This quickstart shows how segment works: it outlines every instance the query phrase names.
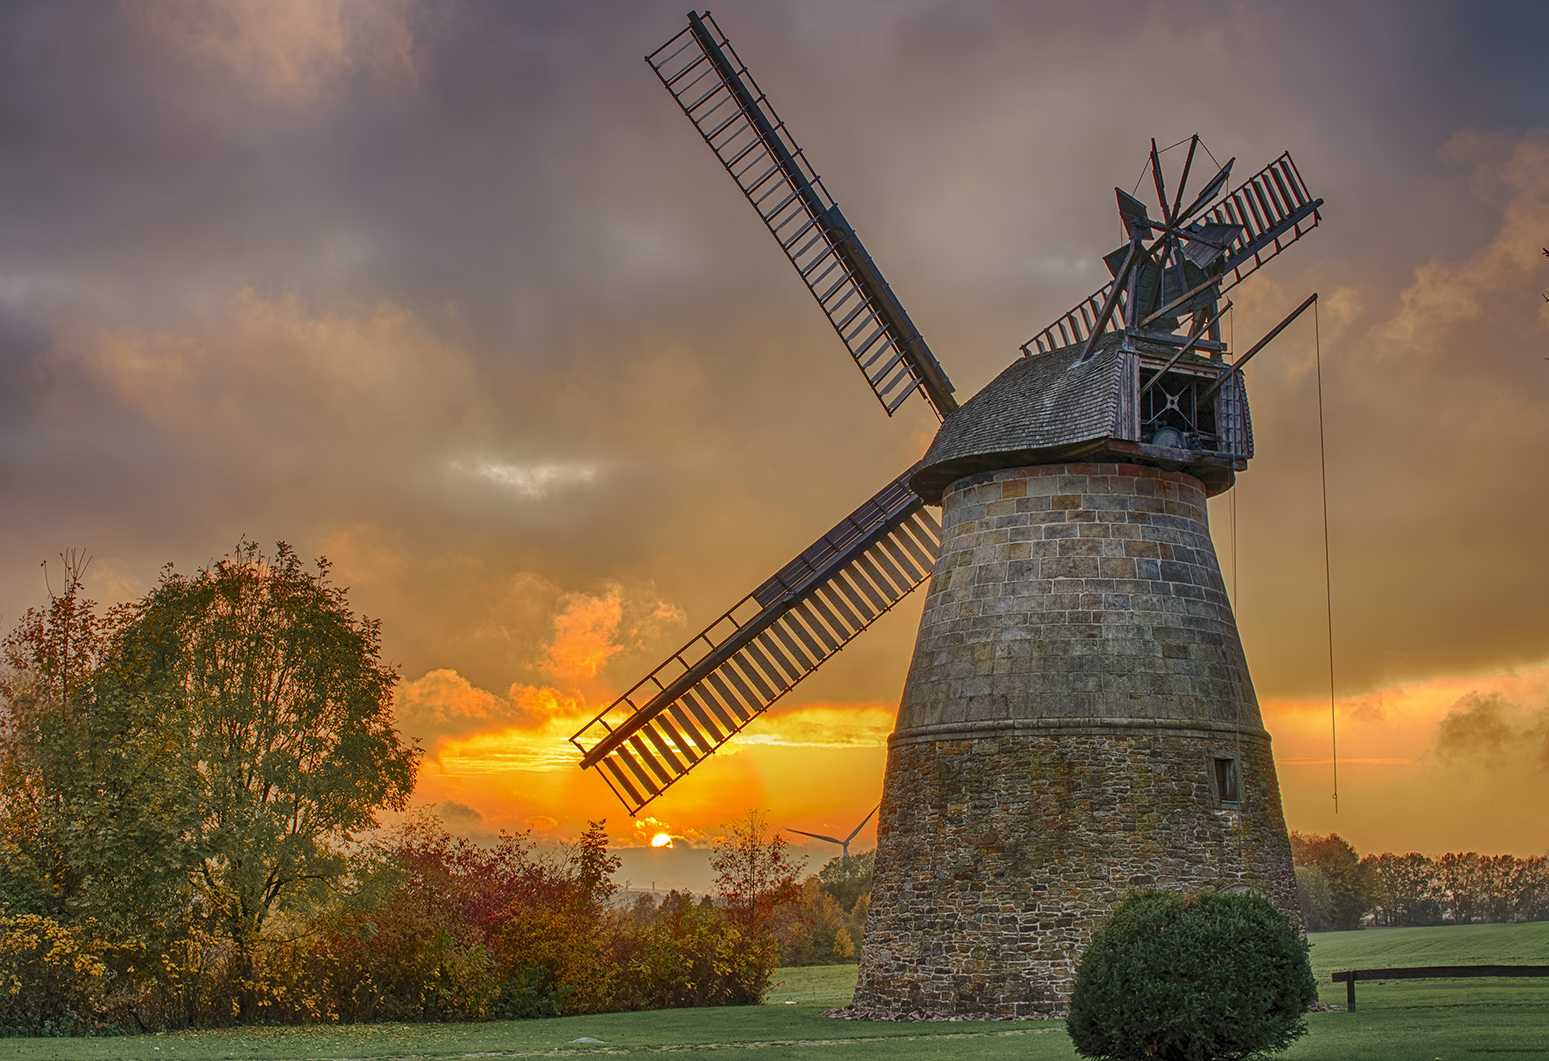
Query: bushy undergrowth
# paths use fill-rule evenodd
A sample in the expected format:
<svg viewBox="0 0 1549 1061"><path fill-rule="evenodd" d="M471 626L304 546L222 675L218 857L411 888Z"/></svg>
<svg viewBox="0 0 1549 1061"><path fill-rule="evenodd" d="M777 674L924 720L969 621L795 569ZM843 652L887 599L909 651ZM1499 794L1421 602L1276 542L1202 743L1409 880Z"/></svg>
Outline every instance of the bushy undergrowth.
<svg viewBox="0 0 1549 1061"><path fill-rule="evenodd" d="M1237 1061L1286 1048L1306 1031L1305 1012L1317 998L1306 944L1291 921L1261 895L1205 892L1190 897L1154 891L1131 894L1096 933L1081 960L1071 1000L1068 1030L1077 1051L1085 1057L1118 1061Z"/></svg>
<svg viewBox="0 0 1549 1061"><path fill-rule="evenodd" d="M104 1006L111 976L105 957L106 946L87 925L71 929L41 915L24 914L0 918L0 1035L19 1036L67 1034L89 1024L93 1015Z"/></svg>
<svg viewBox="0 0 1549 1061"><path fill-rule="evenodd" d="M0 917L0 1035L40 1035L223 1026L240 1023L418 1022L532 1018L609 1011L754 1003L763 995L778 961L778 945L768 931L750 938L715 903L676 893L623 910L613 907L611 873L618 865L596 823L576 845L555 853L541 854L515 836L487 849L449 835L432 816L408 821L365 856L351 890L309 918L274 922L246 956L227 942L188 925L154 950L143 940L113 941L93 925L70 925L33 913Z"/></svg>

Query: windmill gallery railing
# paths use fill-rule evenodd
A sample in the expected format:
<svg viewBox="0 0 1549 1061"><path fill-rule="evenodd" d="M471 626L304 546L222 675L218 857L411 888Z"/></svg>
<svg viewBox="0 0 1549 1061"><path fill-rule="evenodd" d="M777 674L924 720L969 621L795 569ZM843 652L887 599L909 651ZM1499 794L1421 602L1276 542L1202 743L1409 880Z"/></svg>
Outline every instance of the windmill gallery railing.
<svg viewBox="0 0 1549 1061"><path fill-rule="evenodd" d="M957 408L947 377L855 233L727 39L707 13L689 15L690 25L646 59L746 196L809 288L889 415L920 388L940 417Z"/></svg>
<svg viewBox="0 0 1549 1061"><path fill-rule="evenodd" d="M907 483L913 467L877 493L692 640L571 738L584 755L582 767L596 767L633 814L739 731L929 577L940 548L940 527Z"/></svg>
<svg viewBox="0 0 1549 1061"><path fill-rule="evenodd" d="M1222 271L1221 294L1226 292L1317 225L1320 219L1318 211L1324 200L1311 197L1288 151L1236 188L1200 219L1205 224L1230 224L1242 226L1243 231L1228 249ZM1114 282L1110 282L1021 346L1025 354L1035 346L1038 353L1086 341L1091 335ZM1128 321L1125 293L1121 291L1114 317L1121 321Z"/></svg>

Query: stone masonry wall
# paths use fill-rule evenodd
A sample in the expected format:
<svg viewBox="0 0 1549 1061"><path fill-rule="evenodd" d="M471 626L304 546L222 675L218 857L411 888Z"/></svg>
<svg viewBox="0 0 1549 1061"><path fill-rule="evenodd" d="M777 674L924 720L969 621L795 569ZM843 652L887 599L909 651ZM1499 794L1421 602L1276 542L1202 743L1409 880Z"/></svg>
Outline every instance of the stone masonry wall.
<svg viewBox="0 0 1549 1061"><path fill-rule="evenodd" d="M1209 535L1202 487L1189 476L1135 465L1048 465L984 473L952 484L943 501L943 541L888 758L870 917L852 1017L1037 1017L1063 1014L1077 962L1092 931L1130 888L1256 887L1295 916L1295 884L1268 735L1264 730ZM1233 761L1242 779L1238 802L1224 802L1215 782L1217 759Z"/></svg>
<svg viewBox="0 0 1549 1061"><path fill-rule="evenodd" d="M986 473L953 483L943 499L941 553L933 573L899 716L898 734L995 719L1144 718L1215 721L1261 730L1261 720L1211 538L1203 487L1190 476L1133 464L1039 466Z"/></svg>

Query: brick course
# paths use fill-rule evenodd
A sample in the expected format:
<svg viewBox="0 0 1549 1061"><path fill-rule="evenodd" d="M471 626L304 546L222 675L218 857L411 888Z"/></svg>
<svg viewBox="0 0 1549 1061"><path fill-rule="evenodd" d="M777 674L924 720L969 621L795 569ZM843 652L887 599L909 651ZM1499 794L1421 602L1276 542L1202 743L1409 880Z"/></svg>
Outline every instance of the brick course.
<svg viewBox="0 0 1549 1061"><path fill-rule="evenodd" d="M1130 887L1257 887L1295 916L1295 886L1273 761L1208 529L1203 486L1187 474L1128 464L1063 464L985 472L953 483L943 498L943 540L888 756L870 919L851 1016L874 1018L1033 1017L1063 1014L1078 957L1093 929ZM1214 771L1217 757L1240 761L1241 803L1218 800Z"/></svg>

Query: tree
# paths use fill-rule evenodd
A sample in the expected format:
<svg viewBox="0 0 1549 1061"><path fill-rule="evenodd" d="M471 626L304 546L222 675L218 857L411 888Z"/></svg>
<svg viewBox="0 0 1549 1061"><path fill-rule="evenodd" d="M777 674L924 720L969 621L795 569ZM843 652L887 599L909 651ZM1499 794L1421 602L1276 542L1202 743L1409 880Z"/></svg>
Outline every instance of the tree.
<svg viewBox="0 0 1549 1061"><path fill-rule="evenodd" d="M91 919L122 937L138 937L146 947L164 930L169 911L186 898L188 862L176 842L197 828L198 815L189 800L192 767L182 726L163 715L159 702L127 694L125 672L109 659L129 614L123 607L101 616L80 583L90 560L73 552L64 554L64 582L45 608L28 610L0 644L0 898L16 912L42 915L69 923Z"/></svg>
<svg viewBox="0 0 1549 1061"><path fill-rule="evenodd" d="M1309 923L1308 928L1315 930L1345 930L1357 928L1363 915L1372 905L1368 883L1360 868L1360 859L1352 846L1336 834L1320 836L1291 832L1290 837L1294 865L1311 866L1318 870L1328 891L1327 923Z"/></svg>
<svg viewBox="0 0 1549 1061"><path fill-rule="evenodd" d="M507 980L504 1016L536 1016L596 1012L609 1009L618 970L608 949L609 903L617 888L611 878L621 859L609 853L604 821L590 821L579 840L546 864L533 864L524 877L519 895L510 904L494 942Z"/></svg>
<svg viewBox="0 0 1549 1061"><path fill-rule="evenodd" d="M850 857L838 856L830 860L820 868L817 878L823 888L845 911L853 911L859 899L870 892L872 888L876 851L872 850Z"/></svg>
<svg viewBox="0 0 1549 1061"><path fill-rule="evenodd" d="M781 966L807 966L854 962L856 948L854 935L844 909L821 884L816 875L807 877L802 887L799 901L781 906L776 912L771 925L774 936L779 946Z"/></svg>
<svg viewBox="0 0 1549 1061"><path fill-rule="evenodd" d="M1318 866L1310 864L1294 865L1294 874L1297 886L1299 908L1305 927L1310 931L1318 932L1332 930L1335 926L1333 897L1326 879Z"/></svg>
<svg viewBox="0 0 1549 1061"><path fill-rule="evenodd" d="M750 809L740 818L726 826L728 835L716 839L710 860L718 891L723 898L732 921L750 939L765 935L776 908L782 904L796 901L800 895L800 875L806 860L788 855L786 839L770 827L764 813Z"/></svg>
<svg viewBox="0 0 1549 1061"><path fill-rule="evenodd" d="M157 586L133 607L104 661L128 698L155 705L180 728L194 770L180 778L200 816L194 834L180 841L197 857L194 870L210 927L234 946L238 978L246 980L260 933L271 913L319 899L347 870L346 850L355 833L375 827L380 808L403 810L414 787L419 751L399 740L390 711L396 672L380 660L380 625L352 614L343 589L330 583L324 558L311 573L283 541L271 559L245 540L230 555L186 578L166 567Z"/></svg>
<svg viewBox="0 0 1549 1061"><path fill-rule="evenodd" d="M1400 855L1389 852L1363 858L1360 863L1363 875L1369 884L1377 924L1387 926L1415 926L1440 924L1443 919L1435 877L1435 866L1431 859L1417 852Z"/></svg>
<svg viewBox="0 0 1549 1061"><path fill-rule="evenodd" d="M1067 1027L1076 1051L1086 1057L1119 1061L1238 1061L1266 1052L1283 1050L1306 1032L1305 1012L1317 998L1306 943L1293 923L1260 894L1205 892L1189 897L1150 890L1131 894L1095 933L1078 966Z"/></svg>
<svg viewBox="0 0 1549 1061"><path fill-rule="evenodd" d="M515 897L529 862L522 838L503 835L495 848L486 849L450 835L431 813L415 813L371 845L375 860L359 869L365 902L353 902L318 919L319 935L309 957L308 980L331 1000L334 1015L341 1021L468 1020L484 1018L499 989L496 961L489 944Z"/></svg>
<svg viewBox="0 0 1549 1061"><path fill-rule="evenodd" d="M780 965L785 966L803 966L854 962L864 938L875 854L872 850L852 857L835 856L803 881L799 901L780 906L770 926L780 947Z"/></svg>

